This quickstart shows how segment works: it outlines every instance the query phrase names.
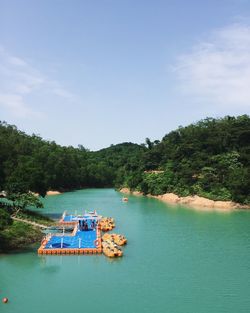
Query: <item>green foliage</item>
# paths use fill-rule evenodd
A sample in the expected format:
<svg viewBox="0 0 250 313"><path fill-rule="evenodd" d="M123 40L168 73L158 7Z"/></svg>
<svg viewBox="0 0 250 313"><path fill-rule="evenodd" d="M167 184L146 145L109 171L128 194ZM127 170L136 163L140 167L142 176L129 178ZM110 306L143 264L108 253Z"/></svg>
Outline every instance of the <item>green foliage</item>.
<svg viewBox="0 0 250 313"><path fill-rule="evenodd" d="M60 146L52 142L45 141L36 135L30 136L5 123L0 123L0 190L16 189L12 193L26 194L30 190L44 196L47 190L54 189L61 191L87 187L118 187L125 186L135 190L140 190L144 193L150 193L155 195L167 192L174 192L181 196L196 194L213 199L232 200L243 203L250 203L249 187L250 183L250 118L246 114L238 117L227 116L221 119L207 118L186 127L180 127L166 135L161 141L152 141L146 137L146 144L139 145L128 143L112 145L108 148L93 152L87 150L81 144L77 148ZM21 203L25 203L24 199Z"/></svg>
<svg viewBox="0 0 250 313"><path fill-rule="evenodd" d="M12 224L12 220L10 216L10 214L6 209L2 208L0 208L0 231L4 229L6 227Z"/></svg>
<svg viewBox="0 0 250 313"><path fill-rule="evenodd" d="M2 250L3 251L15 249L20 249L25 248L34 243L41 240L41 239L43 235L40 230L37 229L31 226L32 225L25 224L21 222L14 222L12 225L4 229L0 234L0 251Z"/></svg>
<svg viewBox="0 0 250 313"><path fill-rule="evenodd" d="M163 194L167 192L171 192L173 189L173 181L174 177L173 176L173 172L169 169L161 173L149 172L145 172L143 176L143 181L140 186L140 190L145 194L150 193L148 194L157 195Z"/></svg>
<svg viewBox="0 0 250 313"><path fill-rule="evenodd" d="M58 190L62 191L82 188L87 187L111 187L117 184L122 184L125 176L129 173L134 171L139 165L142 155L146 148L137 144L129 143L120 144L95 152L90 152L81 145L77 148L60 146L52 142L45 141L35 135L29 136L19 130L15 127L4 122L0 123L0 190L10 190L14 193L26 193L30 191L36 192L43 196L45 195L47 190Z"/></svg>
<svg viewBox="0 0 250 313"><path fill-rule="evenodd" d="M22 210L26 208L27 207L31 207L42 208L43 206L43 205L39 198L31 193L31 192L26 193L14 192L16 193L10 192L8 191L7 195L7 199L12 202L12 209L15 211Z"/></svg>
<svg viewBox="0 0 250 313"><path fill-rule="evenodd" d="M36 222L36 223L45 225L50 226L54 225L55 222L51 219L50 218L39 213L35 211L32 211L28 209L23 209L25 210L20 211L15 215L16 217L24 219L32 222Z"/></svg>
<svg viewBox="0 0 250 313"><path fill-rule="evenodd" d="M1 203L0 212L0 251L6 251L14 249L22 249L28 247L31 243L36 243L41 240L42 234L40 230L35 228L31 225L20 222L16 222L12 220L11 215L13 212L12 207ZM24 209L24 210L18 212L17 217L25 219L34 222L50 226L54 224L52 220L47 217L45 217L40 214L36 212Z"/></svg>
<svg viewBox="0 0 250 313"><path fill-rule="evenodd" d="M139 185L141 192L155 194L160 194L166 192L173 192L181 196L183 196L195 194L216 200L232 200L243 203L250 203L249 189L250 183L250 119L246 114L237 118L228 116L221 119L208 118L186 127L181 127L165 136L162 141L153 145L148 138L147 141L148 150L143 154L143 169L147 171ZM151 170L165 170L164 173L150 173Z"/></svg>

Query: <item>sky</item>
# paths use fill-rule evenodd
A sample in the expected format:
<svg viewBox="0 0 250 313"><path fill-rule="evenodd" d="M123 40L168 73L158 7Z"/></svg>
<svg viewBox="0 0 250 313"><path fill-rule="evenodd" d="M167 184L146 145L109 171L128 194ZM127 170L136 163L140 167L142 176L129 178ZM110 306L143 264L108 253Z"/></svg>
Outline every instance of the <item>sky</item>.
<svg viewBox="0 0 250 313"><path fill-rule="evenodd" d="M123 142L144 143L147 136L152 140L161 139L164 135L180 126L184 126L207 117L222 117L226 115L235 115L250 114L250 0L119 0L0 0L0 120L15 125L21 130L29 134L37 134L47 140L63 145L76 147L80 144L91 150L96 150Z"/></svg>

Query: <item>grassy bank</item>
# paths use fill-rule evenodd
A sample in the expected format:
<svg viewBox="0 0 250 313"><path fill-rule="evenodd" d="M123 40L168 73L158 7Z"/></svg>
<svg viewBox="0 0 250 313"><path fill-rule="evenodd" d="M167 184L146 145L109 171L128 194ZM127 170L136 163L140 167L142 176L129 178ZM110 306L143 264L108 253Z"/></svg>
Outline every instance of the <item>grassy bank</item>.
<svg viewBox="0 0 250 313"><path fill-rule="evenodd" d="M5 208L0 208L0 217L1 221L0 226L0 252L7 252L17 250L23 250L28 248L32 245L40 242L44 235L39 227L38 228L26 223L17 221L13 221L11 218L12 211ZM49 226L54 224L53 220L50 219L38 213L27 210L18 213L17 217L33 222Z"/></svg>
<svg viewBox="0 0 250 313"><path fill-rule="evenodd" d="M39 223L37 224L42 224L48 226L50 226L54 224L54 221L51 219L39 213L33 211L27 210L23 210L19 212L15 215L16 217L24 219L29 221Z"/></svg>
<svg viewBox="0 0 250 313"><path fill-rule="evenodd" d="M40 229L34 227L25 223L19 222L14 221L13 223L0 232L0 240L1 244L0 251L3 252L25 249L29 247L31 245L40 242L43 236L43 234Z"/></svg>

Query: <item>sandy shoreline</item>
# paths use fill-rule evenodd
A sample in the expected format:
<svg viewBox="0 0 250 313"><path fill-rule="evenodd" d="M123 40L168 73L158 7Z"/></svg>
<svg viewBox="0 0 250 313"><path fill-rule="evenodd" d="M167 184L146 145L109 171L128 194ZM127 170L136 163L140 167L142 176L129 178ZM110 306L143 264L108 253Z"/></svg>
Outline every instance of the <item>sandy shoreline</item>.
<svg viewBox="0 0 250 313"><path fill-rule="evenodd" d="M238 209L250 209L250 205L241 205L241 204L230 201L216 201L205 198L204 197L196 196L179 197L179 196L173 193L166 193L166 194L155 196L148 194L147 197L155 198L168 203L175 204L181 204L201 210L207 210L205 211L211 210L230 211ZM121 193L137 195L144 195L140 192L136 191L132 191L131 192L129 188L124 188L120 189Z"/></svg>
<svg viewBox="0 0 250 313"><path fill-rule="evenodd" d="M54 195L58 195L62 193L58 191L54 191L50 190L51 191L47 191L46 194L48 196Z"/></svg>

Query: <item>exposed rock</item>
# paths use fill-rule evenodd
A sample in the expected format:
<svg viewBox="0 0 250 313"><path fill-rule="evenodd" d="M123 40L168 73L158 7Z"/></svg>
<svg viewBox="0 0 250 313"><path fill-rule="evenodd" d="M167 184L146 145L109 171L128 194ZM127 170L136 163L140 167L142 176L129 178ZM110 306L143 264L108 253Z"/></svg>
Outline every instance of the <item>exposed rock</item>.
<svg viewBox="0 0 250 313"><path fill-rule="evenodd" d="M223 210L228 211L236 209L250 209L250 205L241 205L241 204L230 201L216 201L195 195L196 196L179 197L179 196L173 193L164 193L166 194L156 196L148 194L147 196L150 197L158 199L169 203L178 204L183 204L192 207L200 208L202 210L206 209L213 210ZM135 195L142 195L142 193L138 192L132 192L127 188L122 188L120 191L124 193L129 193Z"/></svg>
<svg viewBox="0 0 250 313"><path fill-rule="evenodd" d="M130 194L131 192L129 188L124 188L126 187L120 189L120 191L121 193Z"/></svg>
<svg viewBox="0 0 250 313"><path fill-rule="evenodd" d="M58 195L62 193L58 191L47 191L46 195L48 196L49 195Z"/></svg>
<svg viewBox="0 0 250 313"><path fill-rule="evenodd" d="M119 191L122 193L136 195L143 195L143 193L138 191L132 191L128 188L124 187L125 188L121 188Z"/></svg>

